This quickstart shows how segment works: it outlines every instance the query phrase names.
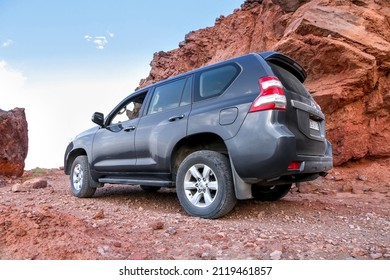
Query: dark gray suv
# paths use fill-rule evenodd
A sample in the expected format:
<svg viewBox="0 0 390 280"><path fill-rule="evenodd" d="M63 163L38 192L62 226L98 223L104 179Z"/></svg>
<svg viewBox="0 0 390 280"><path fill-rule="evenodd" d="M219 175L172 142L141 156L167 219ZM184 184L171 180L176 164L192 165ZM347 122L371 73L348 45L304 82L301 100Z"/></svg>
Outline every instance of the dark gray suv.
<svg viewBox="0 0 390 280"><path fill-rule="evenodd" d="M234 208L237 199L278 200L288 193L293 183L313 180L320 176L325 176L332 167L332 147L325 137L325 118L319 107L303 84L307 74L300 65L285 55L275 52L249 54L179 75L138 90L127 97L105 117L102 113L95 113L91 120L98 125L78 135L66 148L64 170L70 177L71 192L78 197L92 197L97 187L102 187L104 183L138 185L147 192L157 191L162 187L175 187L181 205L188 214L205 218L217 218L226 214Z"/></svg>

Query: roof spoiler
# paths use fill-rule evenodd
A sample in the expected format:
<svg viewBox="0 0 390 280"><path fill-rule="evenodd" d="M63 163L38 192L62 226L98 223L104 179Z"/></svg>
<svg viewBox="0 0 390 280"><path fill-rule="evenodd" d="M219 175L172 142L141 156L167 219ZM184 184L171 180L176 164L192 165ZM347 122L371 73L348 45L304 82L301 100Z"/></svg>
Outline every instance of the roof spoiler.
<svg viewBox="0 0 390 280"><path fill-rule="evenodd" d="M291 72L293 75L297 77L299 81L303 83L307 77L306 71L305 71L301 65L300 65L295 61L289 57L278 52L271 51L269 52L263 52L258 54L261 56L267 61L271 62L284 68Z"/></svg>

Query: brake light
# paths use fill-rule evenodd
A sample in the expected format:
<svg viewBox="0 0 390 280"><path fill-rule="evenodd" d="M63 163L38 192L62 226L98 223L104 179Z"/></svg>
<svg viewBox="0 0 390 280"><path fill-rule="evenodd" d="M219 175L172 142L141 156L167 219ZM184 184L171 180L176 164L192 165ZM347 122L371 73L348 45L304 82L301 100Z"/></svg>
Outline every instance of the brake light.
<svg viewBox="0 0 390 280"><path fill-rule="evenodd" d="M267 76L259 79L260 91L259 95L252 104L251 109L250 107L250 112L254 112L266 110L286 110L287 101L285 95L281 81L277 77L271 76Z"/></svg>
<svg viewBox="0 0 390 280"><path fill-rule="evenodd" d="M300 170L301 164L301 162L291 162L288 167L288 170Z"/></svg>

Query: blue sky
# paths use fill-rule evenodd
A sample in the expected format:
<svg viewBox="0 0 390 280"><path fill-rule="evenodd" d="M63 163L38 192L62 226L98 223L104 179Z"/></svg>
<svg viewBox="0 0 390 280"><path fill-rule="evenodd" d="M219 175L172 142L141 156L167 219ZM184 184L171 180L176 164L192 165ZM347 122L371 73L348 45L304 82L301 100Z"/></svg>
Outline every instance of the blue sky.
<svg viewBox="0 0 390 280"><path fill-rule="evenodd" d="M63 165L63 153L69 139L82 130L92 126L90 119L93 112L98 111L106 113L136 87L141 79L146 77L150 70L149 64L155 52L175 49L188 32L214 25L215 19L222 15L228 15L242 4L245 0L209 0L187 1L169 0L165 1L99 0L61 0L57 1L41 0L0 0L0 109L9 110L15 107L25 107L29 128L29 152L26 162L26 169L38 167L58 167Z"/></svg>

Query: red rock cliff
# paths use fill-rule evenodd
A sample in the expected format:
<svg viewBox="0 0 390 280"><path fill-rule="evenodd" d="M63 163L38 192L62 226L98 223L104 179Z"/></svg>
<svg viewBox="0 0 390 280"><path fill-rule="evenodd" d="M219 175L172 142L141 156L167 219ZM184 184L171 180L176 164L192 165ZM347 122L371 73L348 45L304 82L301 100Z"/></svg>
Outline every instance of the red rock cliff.
<svg viewBox="0 0 390 280"><path fill-rule="evenodd" d="M24 162L26 158L28 150L28 131L26 118L24 109L16 108L8 112L0 109L0 176L15 177L22 176L25 164Z"/></svg>
<svg viewBox="0 0 390 280"><path fill-rule="evenodd" d="M215 26L188 33L176 50L155 53L152 61L150 75L139 84L143 86L192 69L246 53L273 50L283 52L298 61L308 72L307 86L327 116L327 125L328 137L333 144L335 166L349 161L365 158L390 157L390 67L390 1L386 0L266 0L262 1L248 0L231 15L216 19Z"/></svg>

